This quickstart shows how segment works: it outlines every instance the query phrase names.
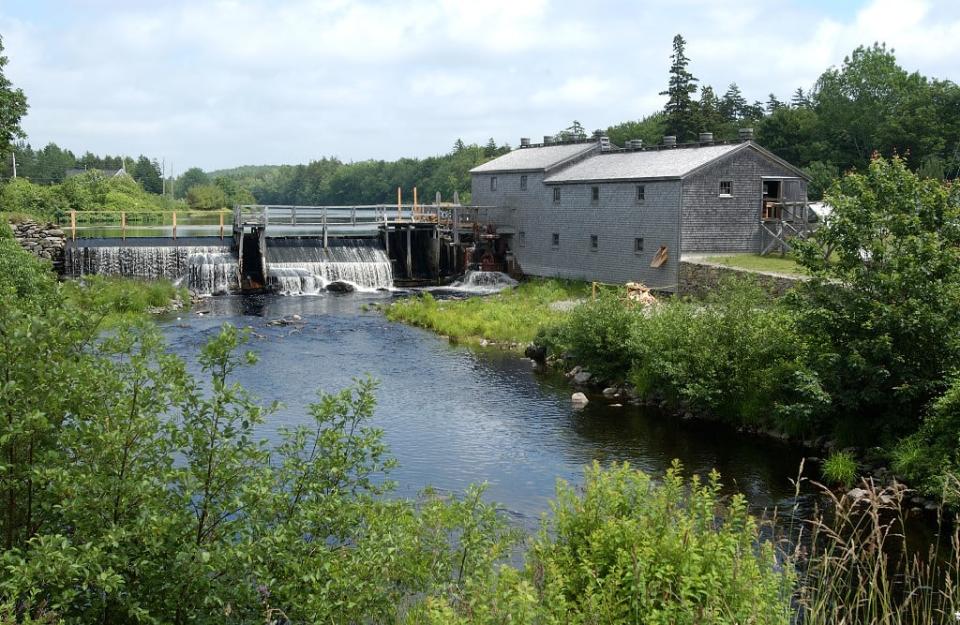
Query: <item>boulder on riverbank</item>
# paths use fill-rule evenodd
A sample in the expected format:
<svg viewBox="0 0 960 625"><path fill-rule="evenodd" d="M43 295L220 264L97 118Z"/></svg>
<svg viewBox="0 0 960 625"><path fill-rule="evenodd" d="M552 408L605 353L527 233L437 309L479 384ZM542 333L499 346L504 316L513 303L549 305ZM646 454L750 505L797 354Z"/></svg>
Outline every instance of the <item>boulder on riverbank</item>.
<svg viewBox="0 0 960 625"><path fill-rule="evenodd" d="M546 360L547 351L545 347L539 346L531 343L524 349L524 355L529 358L540 364L544 364Z"/></svg>

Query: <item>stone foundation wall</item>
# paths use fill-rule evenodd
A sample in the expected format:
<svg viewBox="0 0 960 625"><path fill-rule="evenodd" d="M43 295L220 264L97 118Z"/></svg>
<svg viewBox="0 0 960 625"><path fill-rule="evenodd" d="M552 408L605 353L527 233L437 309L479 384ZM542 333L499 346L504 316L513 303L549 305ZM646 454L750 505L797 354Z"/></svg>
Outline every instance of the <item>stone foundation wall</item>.
<svg viewBox="0 0 960 625"><path fill-rule="evenodd" d="M702 296L718 288L723 280L733 277L754 279L773 296L780 296L806 278L792 277L778 274L750 271L702 261L681 260L679 268L678 293L682 295Z"/></svg>
<svg viewBox="0 0 960 625"><path fill-rule="evenodd" d="M62 274L64 266L64 251L66 239L64 231L52 223L43 224L32 221L25 221L20 223L10 224L15 238L23 248L39 258L51 261L57 274Z"/></svg>

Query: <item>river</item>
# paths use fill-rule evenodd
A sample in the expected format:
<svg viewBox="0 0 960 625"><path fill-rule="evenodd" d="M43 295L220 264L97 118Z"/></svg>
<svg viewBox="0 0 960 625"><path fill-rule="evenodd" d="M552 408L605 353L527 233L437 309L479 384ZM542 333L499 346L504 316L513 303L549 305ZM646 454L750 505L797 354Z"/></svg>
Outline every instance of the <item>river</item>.
<svg viewBox="0 0 960 625"><path fill-rule="evenodd" d="M427 485L460 494L470 483L488 482L488 498L501 504L522 526L533 527L548 507L558 478L576 483L582 480L583 467L596 459L602 463L625 461L652 474L662 474L676 457L688 471L704 474L717 468L729 492L743 492L756 512L775 506L792 509L794 489L789 479L795 476L803 454L800 448L766 439L738 434L725 427L698 421L685 421L652 408L628 405L612 407L613 400L596 397L582 410L575 410L570 401L571 390L560 374L535 372L529 360L495 351L456 346L430 332L385 320L380 313L363 311L363 303L389 301L390 294L352 294L303 297L233 296L209 298L189 312L161 323L171 350L185 358L194 372L199 348L226 322L255 331L249 347L259 354L259 363L238 372L235 379L264 401L283 401L283 407L260 428L262 437L275 440L277 429L306 421L306 406L315 399L317 389L335 391L368 374L380 381L374 425L383 429L385 440L400 466L391 473L401 496L413 496ZM269 320L300 314L303 326L270 326ZM804 495L800 514L807 514L812 499Z"/></svg>

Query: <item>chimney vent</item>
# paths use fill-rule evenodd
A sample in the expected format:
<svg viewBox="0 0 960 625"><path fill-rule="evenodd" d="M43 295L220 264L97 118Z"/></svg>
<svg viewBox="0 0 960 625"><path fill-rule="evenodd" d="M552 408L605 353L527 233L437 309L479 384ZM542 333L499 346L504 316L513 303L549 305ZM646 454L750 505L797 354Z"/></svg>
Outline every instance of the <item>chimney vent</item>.
<svg viewBox="0 0 960 625"><path fill-rule="evenodd" d="M700 132L699 135L699 142L702 144L713 144L713 132Z"/></svg>
<svg viewBox="0 0 960 625"><path fill-rule="evenodd" d="M753 128L740 128L738 132L740 141L749 141L753 140L754 132Z"/></svg>
<svg viewBox="0 0 960 625"><path fill-rule="evenodd" d="M520 139L520 147L522 148L526 148L530 146L530 139L525 137L524 137Z"/></svg>
<svg viewBox="0 0 960 625"><path fill-rule="evenodd" d="M550 135L545 135L543 138L543 144L546 145L550 145L554 143L554 136Z"/></svg>
<svg viewBox="0 0 960 625"><path fill-rule="evenodd" d="M663 145L672 147L677 145L677 137L673 135L668 135L663 137Z"/></svg>

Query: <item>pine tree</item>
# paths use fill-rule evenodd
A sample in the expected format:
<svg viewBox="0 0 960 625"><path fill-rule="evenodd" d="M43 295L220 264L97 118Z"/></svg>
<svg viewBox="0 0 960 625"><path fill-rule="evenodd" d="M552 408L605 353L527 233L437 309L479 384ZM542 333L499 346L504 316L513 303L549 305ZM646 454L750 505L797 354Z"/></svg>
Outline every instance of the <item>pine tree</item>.
<svg viewBox="0 0 960 625"><path fill-rule="evenodd" d="M808 108L811 104L808 96L804 92L802 88L797 88L793 95L791 99L791 105L796 108Z"/></svg>
<svg viewBox="0 0 960 625"><path fill-rule="evenodd" d="M696 131L696 125L694 105L691 95L697 91L696 83L698 81L687 69L689 61L685 54L685 39L678 33L673 40L673 53L671 57L670 77L667 90L659 93L669 97L664 109L667 119L666 125L668 133L675 135L681 141L692 139Z"/></svg>
<svg viewBox="0 0 960 625"><path fill-rule="evenodd" d="M784 106L784 103L777 98L774 93L769 93L768 100L766 106L767 112L771 114Z"/></svg>
<svg viewBox="0 0 960 625"><path fill-rule="evenodd" d="M466 147L464 143L460 137L455 142L453 148L453 153L461 153Z"/></svg>
<svg viewBox="0 0 960 625"><path fill-rule="evenodd" d="M721 100L720 107L720 112L727 121L734 122L744 119L748 108L747 102L740 89L736 83L731 83Z"/></svg>
<svg viewBox="0 0 960 625"><path fill-rule="evenodd" d="M717 133L721 132L721 127L725 122L719 111L719 99L716 95L712 87L708 85L701 86L699 101L694 103L696 124L695 129L699 131L704 131Z"/></svg>
<svg viewBox="0 0 960 625"><path fill-rule="evenodd" d="M484 157L491 158L497 155L498 148L495 140L491 137L488 141L484 148Z"/></svg>

